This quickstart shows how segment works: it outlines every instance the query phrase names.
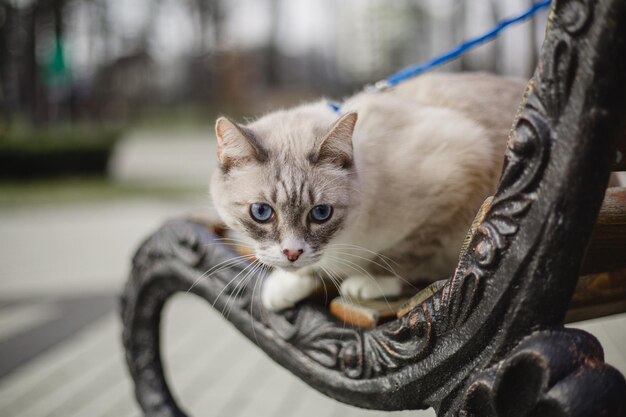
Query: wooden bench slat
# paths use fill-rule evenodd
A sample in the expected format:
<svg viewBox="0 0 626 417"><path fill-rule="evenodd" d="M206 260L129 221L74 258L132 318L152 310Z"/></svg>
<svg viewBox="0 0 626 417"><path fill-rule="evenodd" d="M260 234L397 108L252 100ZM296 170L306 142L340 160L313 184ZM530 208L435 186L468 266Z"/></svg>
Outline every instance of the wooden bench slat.
<svg viewBox="0 0 626 417"><path fill-rule="evenodd" d="M581 275L618 270L626 267L626 187L612 187L607 189L600 213L596 222L583 264L581 270Z"/></svg>

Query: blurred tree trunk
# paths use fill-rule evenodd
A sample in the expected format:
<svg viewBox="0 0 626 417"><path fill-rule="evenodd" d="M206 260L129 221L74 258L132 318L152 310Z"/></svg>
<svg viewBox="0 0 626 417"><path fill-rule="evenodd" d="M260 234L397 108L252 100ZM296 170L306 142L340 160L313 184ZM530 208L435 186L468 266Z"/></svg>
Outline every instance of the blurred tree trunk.
<svg viewBox="0 0 626 417"><path fill-rule="evenodd" d="M200 37L197 45L198 55L203 55L209 52L211 43L215 44L215 35L211 31L215 29L215 9L217 5L213 0L192 0L193 7L197 12L199 28L200 28Z"/></svg>
<svg viewBox="0 0 626 417"><path fill-rule="evenodd" d="M458 9L454 17L454 25L457 29L456 36L456 44L459 44L464 41L468 39L467 32L467 7L464 1L457 5ZM467 71L469 68L467 55L463 54L460 58L459 63L460 67L459 68L460 71Z"/></svg>
<svg viewBox="0 0 626 417"><path fill-rule="evenodd" d="M92 47L95 47L95 40L99 37L103 44L102 62L111 62L113 48L112 43L113 36L112 38L111 24L109 12L109 0L98 0L94 1L95 25L97 29L90 33L90 42L92 42ZM89 52L93 53L93 50Z"/></svg>
<svg viewBox="0 0 626 417"><path fill-rule="evenodd" d="M59 122L72 117L71 104L71 81L69 78L69 69L66 61L64 49L65 22L64 21L66 0L54 0L51 5L50 14L54 23L54 49L53 56L48 64L48 71L46 83L48 91L47 112L47 122ZM52 70L55 74L51 74Z"/></svg>
<svg viewBox="0 0 626 417"><path fill-rule="evenodd" d="M19 24L19 15L16 7L5 2L0 5L0 104L3 118L0 122L5 122L9 124L13 118L19 103L19 83L18 72L19 54L17 54L19 42L18 30Z"/></svg>
<svg viewBox="0 0 626 417"><path fill-rule="evenodd" d="M52 4L52 12L54 20L55 35L57 39L63 38L64 32L64 8L66 1L64 0L55 0Z"/></svg>
<svg viewBox="0 0 626 417"><path fill-rule="evenodd" d="M270 87L274 87L278 85L280 80L279 67L278 35L280 26L280 4L279 0L270 0L270 31L267 49L267 64L266 68L267 78L267 82Z"/></svg>
<svg viewBox="0 0 626 417"><path fill-rule="evenodd" d="M193 99L205 103L213 101L217 96L217 89L220 84L218 69L220 64L219 53L223 35L223 6L219 0L188 0L187 4L190 9L190 14L196 17L200 32L195 44L195 50L188 69L191 84L193 87L190 93Z"/></svg>
<svg viewBox="0 0 626 417"><path fill-rule="evenodd" d="M155 29L163 0L152 0L147 16L144 21L136 44L133 51L126 51L126 53L131 53L147 52L150 41Z"/></svg>
<svg viewBox="0 0 626 417"><path fill-rule="evenodd" d="M23 104L23 110L34 125L40 125L50 121L51 112L58 113L52 109L49 99L50 95L47 86L42 79L44 67L38 60L37 51L39 42L46 36L50 36L46 29L51 23L53 28L52 39L55 46L59 46L64 33L64 22L63 17L66 0L40 0L35 2L29 7L24 7L21 12L22 27L25 31L25 40L23 44L23 55L20 86L20 100Z"/></svg>
<svg viewBox="0 0 626 417"><path fill-rule="evenodd" d="M224 17L224 11L220 0L190 0L188 4L192 7L192 15L195 10L197 15L201 34L200 40L198 48L201 53L207 53L212 49L214 50L219 48L222 40L223 31L222 24Z"/></svg>
<svg viewBox="0 0 626 417"><path fill-rule="evenodd" d="M501 73L502 67L501 63L502 59L502 45L497 38L493 43L494 52L492 56L492 61L488 69L489 71L497 74ZM501 15L500 10L498 3L499 0L492 0L490 3L490 8L492 20L492 26L496 24L499 20Z"/></svg>
<svg viewBox="0 0 626 417"><path fill-rule="evenodd" d="M35 4L23 13L23 24L26 31L24 44L23 65L23 77L20 84L21 100L23 104L23 109L27 114L32 124L39 125L41 121L38 115L38 103L41 87L38 75L39 70L38 66L36 53L37 39L37 4Z"/></svg>

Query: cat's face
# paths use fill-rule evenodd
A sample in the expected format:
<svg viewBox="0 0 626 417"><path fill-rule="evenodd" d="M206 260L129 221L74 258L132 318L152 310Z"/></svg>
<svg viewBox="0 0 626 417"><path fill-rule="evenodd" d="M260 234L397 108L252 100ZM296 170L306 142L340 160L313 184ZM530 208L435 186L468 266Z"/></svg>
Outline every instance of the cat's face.
<svg viewBox="0 0 626 417"><path fill-rule="evenodd" d="M307 132L300 132L299 138L277 137L288 133L284 131L271 133L253 124L248 127L241 127L224 118L218 119L216 126L220 167L212 177L211 191L214 203L224 221L231 227L245 234L253 240L256 257L264 264L285 269L296 269L312 265L321 259L325 247L344 226L351 205L354 201L354 175L351 138L357 115L352 113L343 117L333 125L311 129Z"/></svg>

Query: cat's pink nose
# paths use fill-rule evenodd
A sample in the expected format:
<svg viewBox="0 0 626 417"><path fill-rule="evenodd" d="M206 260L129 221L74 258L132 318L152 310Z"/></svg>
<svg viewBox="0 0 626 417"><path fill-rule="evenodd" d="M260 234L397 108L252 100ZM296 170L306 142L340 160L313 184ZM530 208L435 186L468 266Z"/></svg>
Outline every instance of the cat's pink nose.
<svg viewBox="0 0 626 417"><path fill-rule="evenodd" d="M303 252L305 250L301 249L294 250L290 249L285 249L284 248L283 253L287 258L290 262L295 262Z"/></svg>

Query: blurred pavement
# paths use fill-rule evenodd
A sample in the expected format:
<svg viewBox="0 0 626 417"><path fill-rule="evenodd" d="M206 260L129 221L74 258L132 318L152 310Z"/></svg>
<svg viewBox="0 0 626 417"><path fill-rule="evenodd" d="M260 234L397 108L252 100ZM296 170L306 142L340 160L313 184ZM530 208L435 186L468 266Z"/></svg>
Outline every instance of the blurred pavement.
<svg viewBox="0 0 626 417"><path fill-rule="evenodd" d="M213 137L212 126L207 126L206 131L200 131L186 130L173 132L141 131L132 132L116 149L116 154L111 164L111 175L116 181L160 185L174 185L206 187L210 173L213 168L215 160L216 143Z"/></svg>
<svg viewBox="0 0 626 417"><path fill-rule="evenodd" d="M25 417L57 416L92 417L120 417L140 415L125 368L120 339L121 329L117 312L117 295L127 276L131 257L138 244L169 217L209 208L208 193L203 192L193 198L173 202L169 199L138 199L0 209L0 390L0 416ZM169 305L164 324L166 361L175 391L192 416L315 416L358 417L382 415L397 416L434 416L433 411L385 413L355 409L324 397L272 362L206 305L192 296L179 296ZM132 134L121 145L113 167L116 180L158 185L164 183L195 187L206 183L215 151L210 137L202 133L187 132L180 134L160 134L157 138L140 134ZM607 362L626 372L626 315L583 324L585 328L598 336L605 346Z"/></svg>

